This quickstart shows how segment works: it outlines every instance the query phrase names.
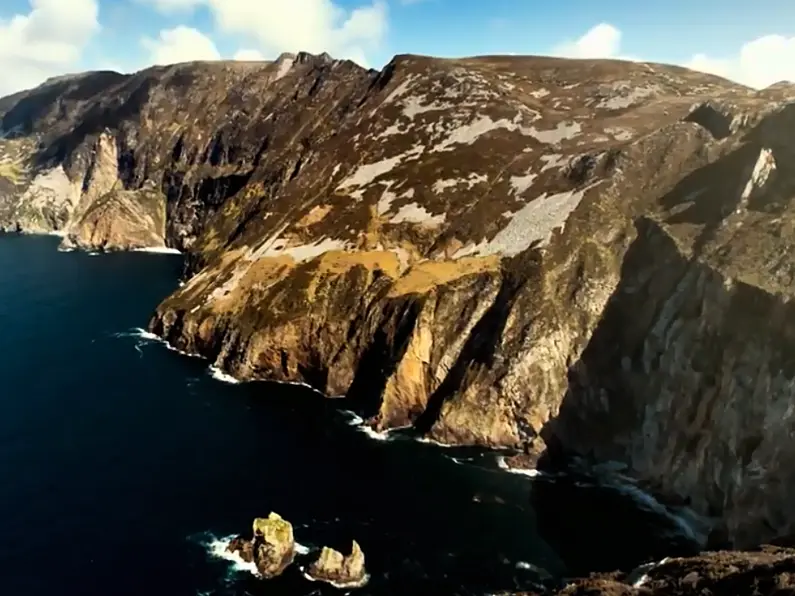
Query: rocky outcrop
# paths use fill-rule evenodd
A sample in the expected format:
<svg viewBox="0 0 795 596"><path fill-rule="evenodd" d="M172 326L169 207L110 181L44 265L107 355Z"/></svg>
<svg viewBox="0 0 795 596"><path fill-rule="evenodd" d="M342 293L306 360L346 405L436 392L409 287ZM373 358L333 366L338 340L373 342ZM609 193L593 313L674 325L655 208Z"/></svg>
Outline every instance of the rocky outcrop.
<svg viewBox="0 0 795 596"><path fill-rule="evenodd" d="M379 430L409 425L440 442L518 448L529 458L575 453L594 460L619 460L647 489L687 497L697 513L723 520L720 530L739 547L793 531L792 382L793 281L795 114L790 87L781 84L759 92L707 75L658 64L523 57L487 57L451 60L399 55L381 73L323 56L299 54L268 63L200 63L154 68L129 76L100 72L60 80L0 102L0 226L6 229L59 230L75 245L109 248L161 243L188 252L190 280L158 307L149 327L181 350L202 355L240 379L300 380L331 396L347 396Z"/></svg>
<svg viewBox="0 0 795 596"><path fill-rule="evenodd" d="M783 596L795 593L795 550L767 546L755 551L724 551L705 553L695 557L671 559L640 569L628 575L616 574L592 577L578 580L556 593L560 596L687 596L695 594L708 594L712 596L734 596L743 594L763 596Z"/></svg>
<svg viewBox="0 0 795 596"><path fill-rule="evenodd" d="M357 542L353 541L351 554L346 556L338 551L328 547L323 548L317 560L308 567L306 573L310 579L330 583L336 587L345 588L360 587L366 584L368 579L365 567L365 557Z"/></svg>
<svg viewBox="0 0 795 596"><path fill-rule="evenodd" d="M256 518L253 523L253 538L249 540L239 537L231 541L228 547L229 551L238 554L244 561L255 564L259 575L266 580L281 575L284 571L293 561L295 557L295 543L291 524L272 511L267 518Z"/></svg>
<svg viewBox="0 0 795 596"><path fill-rule="evenodd" d="M112 190L103 195L101 199L91 203L85 212L70 227L70 231L63 241L62 246L72 248L128 250L138 248L165 248L166 197L157 189L149 185L137 191L119 190Z"/></svg>

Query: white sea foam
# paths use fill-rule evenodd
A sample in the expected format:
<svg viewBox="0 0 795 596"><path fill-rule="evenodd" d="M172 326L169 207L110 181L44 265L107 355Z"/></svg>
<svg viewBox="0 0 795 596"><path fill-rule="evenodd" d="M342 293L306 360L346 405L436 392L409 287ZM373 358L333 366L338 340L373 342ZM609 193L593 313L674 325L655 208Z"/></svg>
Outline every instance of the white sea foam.
<svg viewBox="0 0 795 596"><path fill-rule="evenodd" d="M537 567L536 566L528 562L524 561L518 561L515 565L515 567L519 569L533 570Z"/></svg>
<svg viewBox="0 0 795 596"><path fill-rule="evenodd" d="M212 377L217 380L229 384L239 384L241 381L217 367L213 365L208 368L209 373Z"/></svg>
<svg viewBox="0 0 795 596"><path fill-rule="evenodd" d="M442 443L433 439L426 437L420 437L416 438L416 442L432 445L436 447L445 448L445 449L450 448L455 448L461 446Z"/></svg>
<svg viewBox="0 0 795 596"><path fill-rule="evenodd" d="M168 342L157 335L140 328L134 328L128 331L114 334L116 338L127 337L137 338L139 341L136 345L136 349L140 352L141 347L150 343L156 343L174 352L187 357L204 359L203 355L186 352L175 347ZM215 379L230 384L238 384L243 382L212 364L208 369L209 374ZM284 385L298 386L312 391L322 396L327 397L322 392L308 384L303 382L291 381L269 381L277 384Z"/></svg>
<svg viewBox="0 0 795 596"><path fill-rule="evenodd" d="M543 473L536 469L514 468L508 465L506 461L504 456L499 456L497 459L497 463L498 467L508 472L513 474L522 475L530 477L537 477L543 475Z"/></svg>
<svg viewBox="0 0 795 596"><path fill-rule="evenodd" d="M379 441L389 441L395 438L390 435L389 431L377 431L372 428L368 425L364 424L356 427L359 431L365 434L370 438Z"/></svg>
<svg viewBox="0 0 795 596"><path fill-rule="evenodd" d="M368 583L370 575L366 574L362 580L358 582L334 582L330 581L326 583L328 583L336 588L341 589L350 589L359 588L364 586ZM312 582L320 581L311 576L302 569L302 573L304 578Z"/></svg>
<svg viewBox="0 0 795 596"><path fill-rule="evenodd" d="M178 249L166 247L142 247L133 249L133 252L140 252L158 254L182 254Z"/></svg>
<svg viewBox="0 0 795 596"><path fill-rule="evenodd" d="M235 572L245 573L249 573L255 576L260 577L259 573L254 562L247 562L240 557L238 553L229 551L228 548L232 540L237 537L233 535L220 538L208 533L207 539L201 542L201 543L212 558L224 560L229 562L231 570ZM311 552L312 547L295 542L294 548L297 555L306 555Z"/></svg>
<svg viewBox="0 0 795 596"><path fill-rule="evenodd" d="M155 334L141 328L134 328L129 332L125 334L116 334L122 336L128 336L137 337L143 340L166 343L160 337Z"/></svg>
<svg viewBox="0 0 795 596"><path fill-rule="evenodd" d="M278 384L282 385L295 386L303 388L308 389L317 394L324 397L333 398L333 396L328 396L321 391L307 383L298 381L268 381Z"/></svg>
<svg viewBox="0 0 795 596"><path fill-rule="evenodd" d="M382 431L376 431L365 422L360 416L353 412L348 410L340 411L346 416L348 425L351 426L375 440L382 441L391 441L404 439L420 443L432 445L436 447L447 448L453 448L458 447L455 445L449 445L424 437L409 436L398 434L401 431L412 428L411 424L399 427L395 427Z"/></svg>
<svg viewBox="0 0 795 596"><path fill-rule="evenodd" d="M653 495L642 490L631 477L616 473L610 473L603 475L596 473L588 482L576 484L584 486L597 486L614 490L630 498L638 507L670 521L674 529L675 535L684 537L703 547L706 543L712 524L710 520L701 516L688 507L669 507L657 500ZM607 462L598 467L604 470L610 470L616 462Z"/></svg>
<svg viewBox="0 0 795 596"><path fill-rule="evenodd" d="M129 337L135 338L139 340L136 344L136 348L139 352L142 346L152 343L156 343L172 351L184 356L195 358L203 358L199 355L186 352L176 348L160 337L141 328L134 328L126 332L114 333L114 337L120 338Z"/></svg>
<svg viewBox="0 0 795 596"><path fill-rule="evenodd" d="M649 577L648 572L660 565L666 563L670 557L666 557L659 561L648 563L640 566L631 572L628 579L632 586L638 588L646 584L650 578Z"/></svg>
<svg viewBox="0 0 795 596"><path fill-rule="evenodd" d="M212 365L207 369L212 377L217 380L229 384L239 384L244 382L214 365ZM324 397L326 397L324 393L306 383L297 381L268 381L280 385L295 386L310 390Z"/></svg>
<svg viewBox="0 0 795 596"><path fill-rule="evenodd" d="M696 519L687 521L684 514L677 514L673 512L667 507L659 502L650 494L645 492L637 486L628 482L620 484L614 484L613 487L620 492L630 497L640 506L654 513L667 518L674 524L682 535L698 543L705 543L706 539L706 531L698 531L695 526Z"/></svg>
<svg viewBox="0 0 795 596"><path fill-rule="evenodd" d="M343 410L342 413L348 417L348 421L349 425L353 426L357 426L361 425L365 422L362 417L351 411Z"/></svg>
<svg viewBox="0 0 795 596"><path fill-rule="evenodd" d="M376 431L368 425L362 417L351 411L346 410L342 410L342 412L348 419L348 425L363 433L372 439L379 441L389 441L395 439L395 435L391 434L391 430L383 431Z"/></svg>
<svg viewBox="0 0 795 596"><path fill-rule="evenodd" d="M236 536L229 536L222 538L213 537L208 541L204 545L211 557L225 560L231 563L232 570L239 572L247 572L259 577L259 575L256 565L252 562L246 562L236 553L230 552L228 548L232 540Z"/></svg>

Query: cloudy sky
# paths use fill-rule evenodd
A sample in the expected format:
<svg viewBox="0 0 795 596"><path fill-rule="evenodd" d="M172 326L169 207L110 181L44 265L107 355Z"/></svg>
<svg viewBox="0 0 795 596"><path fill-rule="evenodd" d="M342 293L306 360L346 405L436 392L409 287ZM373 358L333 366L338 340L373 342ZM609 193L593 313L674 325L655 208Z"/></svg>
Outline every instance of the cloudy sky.
<svg viewBox="0 0 795 596"><path fill-rule="evenodd" d="M504 53L525 54L550 54L577 57L614 57L676 63L720 74L758 88L783 79L795 80L795 0L554 0L1 0L0 5L0 95L33 86L50 76L89 69L108 68L128 72L150 65L198 59L269 59L284 51L327 51L335 57L350 58L366 66L379 68L398 52L452 56Z"/></svg>

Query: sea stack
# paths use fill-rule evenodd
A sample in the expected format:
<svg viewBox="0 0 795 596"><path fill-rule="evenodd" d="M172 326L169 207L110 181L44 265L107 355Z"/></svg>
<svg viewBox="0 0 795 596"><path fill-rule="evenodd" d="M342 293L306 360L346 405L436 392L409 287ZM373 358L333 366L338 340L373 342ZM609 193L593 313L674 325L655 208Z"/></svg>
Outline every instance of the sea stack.
<svg viewBox="0 0 795 596"><path fill-rule="evenodd" d="M253 523L253 538L248 541L239 536L230 543L228 550L236 553L247 562L254 562L258 572L263 578L268 579L281 575L288 566L293 562L295 555L295 543L291 524L272 511L267 518L256 518Z"/></svg>
<svg viewBox="0 0 795 596"><path fill-rule="evenodd" d="M346 588L361 587L367 583L368 577L365 567L365 556L358 543L354 540L352 544L351 555L345 556L338 551L328 547L323 548L319 557L307 570L307 576L311 579L318 581L324 581L337 587Z"/></svg>

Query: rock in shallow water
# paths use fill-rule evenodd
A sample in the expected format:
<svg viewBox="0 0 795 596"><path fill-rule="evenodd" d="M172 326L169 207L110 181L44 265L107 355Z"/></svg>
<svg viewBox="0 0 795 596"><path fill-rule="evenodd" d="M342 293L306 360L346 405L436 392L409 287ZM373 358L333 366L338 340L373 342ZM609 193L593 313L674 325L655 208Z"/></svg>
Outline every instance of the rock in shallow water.
<svg viewBox="0 0 795 596"><path fill-rule="evenodd" d="M339 587L358 587L364 585L368 578L365 568L365 557L358 543L354 539L350 556L345 556L340 552L328 547L323 548L319 557L307 570L307 574L312 580L324 581Z"/></svg>
<svg viewBox="0 0 795 596"><path fill-rule="evenodd" d="M278 576L293 562L295 555L295 543L291 524L272 511L267 518L256 518L253 523L253 536L252 540L246 540L241 537L234 538L227 549L236 553L246 562L254 562L260 575L266 579Z"/></svg>
<svg viewBox="0 0 795 596"><path fill-rule="evenodd" d="M245 562L250 563L254 561L254 540L247 540L240 536L238 536L231 541L227 548L229 552L235 553Z"/></svg>

